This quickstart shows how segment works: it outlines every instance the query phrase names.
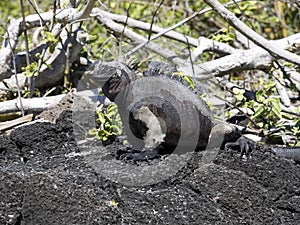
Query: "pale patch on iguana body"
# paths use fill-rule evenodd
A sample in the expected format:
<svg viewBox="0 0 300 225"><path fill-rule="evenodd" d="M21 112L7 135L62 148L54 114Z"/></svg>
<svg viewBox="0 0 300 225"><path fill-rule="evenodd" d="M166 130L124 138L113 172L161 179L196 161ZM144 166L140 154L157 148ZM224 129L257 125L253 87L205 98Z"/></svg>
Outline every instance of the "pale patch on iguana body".
<svg viewBox="0 0 300 225"><path fill-rule="evenodd" d="M148 129L145 135L144 142L145 140L145 148L148 149L157 147L157 146L163 142L166 135L163 131L161 123L155 115L150 111L148 107L144 106L142 106L139 110L134 116L135 119L143 121Z"/></svg>

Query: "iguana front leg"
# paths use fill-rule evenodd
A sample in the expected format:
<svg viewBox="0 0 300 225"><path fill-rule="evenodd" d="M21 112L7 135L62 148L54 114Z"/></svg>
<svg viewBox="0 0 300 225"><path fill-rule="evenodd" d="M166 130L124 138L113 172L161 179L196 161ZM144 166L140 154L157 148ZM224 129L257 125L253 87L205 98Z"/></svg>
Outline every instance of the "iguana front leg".
<svg viewBox="0 0 300 225"><path fill-rule="evenodd" d="M127 129L127 136L131 134L130 138L133 149L129 151L119 150L116 154L116 158L122 160L132 160L133 162L140 161L147 161L159 157L163 147L159 145L164 141L165 135L166 137L165 130L161 125L159 120L151 111L148 107L144 106L135 111L132 115L133 119L135 119L135 125L137 125L137 121L141 121L141 125L137 128L136 126L131 128L135 129L131 131L129 126ZM141 136L143 139L138 139L132 136ZM141 148L140 142L143 142L144 146ZM136 142L132 140L137 140Z"/></svg>

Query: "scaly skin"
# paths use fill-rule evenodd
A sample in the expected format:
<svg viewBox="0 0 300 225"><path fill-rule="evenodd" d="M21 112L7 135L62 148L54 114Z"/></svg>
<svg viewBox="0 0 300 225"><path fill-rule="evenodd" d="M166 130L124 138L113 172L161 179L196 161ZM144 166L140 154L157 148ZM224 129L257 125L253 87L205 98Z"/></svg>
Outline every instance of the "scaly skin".
<svg viewBox="0 0 300 225"><path fill-rule="evenodd" d="M108 79L102 88L104 94L118 105L120 113L129 142L132 144L134 150L130 152L122 151L118 153L117 158L124 158L138 160L152 159L161 154L171 154L179 143L183 148L189 147L199 150L217 148L221 147L226 149L235 146L239 146L241 151L241 155L249 156L252 150L256 148L255 143L241 136L241 133L232 124L226 123L220 123L213 120L212 115L207 106L198 96L203 92L201 85L195 83L195 89L191 90L185 82L179 77L172 75L177 71L175 67L161 62L153 62L145 72L142 81L134 80L134 85L132 85L132 81L124 70L120 69L116 69L114 74ZM297 163L300 163L300 148L295 148L273 147L272 150L277 156L293 160ZM158 98L153 91L156 87L158 82L165 89ZM198 140L196 144L192 146L187 145L195 140ZM141 94L145 96L151 96L153 97L134 96ZM178 141L183 139L185 142L178 143ZM153 78L147 81L147 77ZM171 103L167 101L171 99Z"/></svg>
<svg viewBox="0 0 300 225"><path fill-rule="evenodd" d="M102 88L103 92L110 100L115 102L118 106L125 130L129 141L136 150L144 150L142 154L148 159L153 157L153 152L150 157L144 152L151 151L156 151L160 154L171 154L175 148L177 152L182 153L191 150L204 150L207 146L214 148L224 146L224 142L235 141L242 135L232 125L224 123L218 125L213 119L212 114L205 103L188 87L177 80L172 79L168 76L163 76L157 75L135 80L133 84L124 70L119 70L108 79ZM149 134L160 133L156 131L157 127L153 127L152 124L157 124L157 120L161 126L160 128L162 133L160 137L149 137ZM138 156L135 150L135 154L129 153L129 156L124 153L126 158L133 158L144 159L144 157ZM160 140L160 143L153 142L153 146L149 145L151 139ZM165 87L157 90L158 94L152 90L158 86ZM141 111L148 116L143 117ZM248 151L241 150L247 154Z"/></svg>
<svg viewBox="0 0 300 225"><path fill-rule="evenodd" d="M290 159L300 164L300 147L289 148L276 146L277 147L272 147L272 151L276 154L276 156L288 159Z"/></svg>

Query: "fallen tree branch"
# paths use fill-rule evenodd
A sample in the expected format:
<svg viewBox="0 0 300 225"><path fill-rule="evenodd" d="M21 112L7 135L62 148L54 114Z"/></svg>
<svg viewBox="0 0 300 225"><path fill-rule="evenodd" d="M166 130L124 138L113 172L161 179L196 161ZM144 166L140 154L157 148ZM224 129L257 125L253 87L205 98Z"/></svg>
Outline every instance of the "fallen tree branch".
<svg viewBox="0 0 300 225"><path fill-rule="evenodd" d="M256 48L254 49L246 50L233 54L214 60L202 63L203 64L194 64L194 69L195 73L194 75L196 79L201 80L213 78L215 76L220 76L228 74L232 72L238 72L246 70L260 69L264 69L270 66L273 60L269 53L260 48ZM181 69L187 74L193 75L193 72L189 64L185 66L181 66Z"/></svg>
<svg viewBox="0 0 300 225"><path fill-rule="evenodd" d="M26 99L22 98L22 102L23 106L25 112L35 113L39 113L53 106L59 102L64 96L67 96L64 94L60 94L62 95L53 96L42 98L36 98ZM20 110L20 101L15 99L16 100L9 100L4 102L0 102L0 114L5 114L15 112L19 112Z"/></svg>
<svg viewBox="0 0 300 225"><path fill-rule="evenodd" d="M214 60L200 64L194 64L195 74L196 79L209 79L215 76L219 76L231 73L232 72L237 72L247 70L260 69L264 69L270 67L275 59L265 50L259 47L257 47L247 50L240 50L239 52ZM280 46L282 49L286 49L296 45L300 44L300 33L298 33L285 38L273 41L270 41L272 45L276 46ZM188 64L184 67L182 67L183 71L189 74L193 74L189 65Z"/></svg>
<svg viewBox="0 0 300 225"><path fill-rule="evenodd" d="M91 102L97 102L100 89L99 87L95 87L94 89L88 89L87 87L83 87L82 86L81 91L68 93L69 94L62 94L54 96L40 97L36 97L28 99L29 98L22 98L23 108L24 106L24 111L27 113L32 113L36 114L51 108L59 104L59 102L65 98L71 99L74 97L78 97L81 99L85 99ZM0 102L0 114L5 114L19 112L20 110L20 99L13 99L15 100L10 100L2 102ZM106 100L105 99L104 104L110 104L110 101ZM64 106L62 109L63 110L65 109L63 108L68 106L64 104ZM72 105L72 101L70 101L70 105Z"/></svg>
<svg viewBox="0 0 300 225"><path fill-rule="evenodd" d="M300 56L297 55L283 49L284 48L279 48L274 45L269 41L251 29L234 15L234 14L227 10L219 1L215 0L204 0L207 4L213 8L216 12L232 26L252 41L259 46L270 53L273 56L277 58L281 58L298 65L300 66Z"/></svg>
<svg viewBox="0 0 300 225"><path fill-rule="evenodd" d="M102 15L95 16L99 22L103 24L108 28L116 32L124 35L128 38L130 39L137 44L139 44L147 42L147 39L140 35L132 31L127 28L124 29L124 26L119 24L108 18ZM186 61L177 56L174 52L168 49L165 49L160 46L159 45L152 42L148 43L145 47L167 59L177 65L183 65L187 62Z"/></svg>
<svg viewBox="0 0 300 225"><path fill-rule="evenodd" d="M175 31L171 30L165 33L164 34L165 29L155 25L153 25L151 31L155 33L164 33L163 36L179 41L183 43L187 43L186 37L187 38L190 45L192 46L201 48L201 52L207 51L211 51L222 54L229 54L233 53L237 51L236 49L224 43L214 41L205 37L201 37L198 39L193 38L189 36L185 36L182 34ZM101 16L112 20L119 23L125 24L130 27L140 29L146 31L150 31L151 24L136 20L123 15L119 15L110 13L97 8L94 8L92 12L92 16Z"/></svg>
<svg viewBox="0 0 300 225"><path fill-rule="evenodd" d="M51 11L49 12L38 14L30 15L25 18L26 24L26 29L31 29L35 27L39 27L41 24L41 18L44 23L51 21L54 15L55 17L57 22L63 26L59 26L59 29L54 29L54 36L56 36L61 32L61 28L65 25L88 17L94 5L95 0L90 0L82 12L81 12L74 8L70 8L57 10L56 15ZM23 30L23 18L18 18L20 19L12 20L7 30L8 34L4 42L3 47L0 51L0 80L8 78L12 75L11 62L11 55L14 51L16 47L18 41L18 37L22 34Z"/></svg>
<svg viewBox="0 0 300 225"><path fill-rule="evenodd" d="M141 48L150 43L161 36L168 32L173 30L179 27L196 17L202 14L211 10L211 8L207 9L201 10L197 12L196 12L192 15L186 18L174 25L153 36L150 40L148 40L145 42L140 44L130 51L125 55L125 58L129 56L134 53ZM228 3L226 3L226 5L235 4L236 2L240 2L242 0L235 0L237 1L232 1Z"/></svg>
<svg viewBox="0 0 300 225"><path fill-rule="evenodd" d="M21 124L25 124L24 123L32 121L33 117L33 114L30 114L13 120L11 121L1 122L0 125L0 134L7 130L17 126Z"/></svg>
<svg viewBox="0 0 300 225"><path fill-rule="evenodd" d="M259 47L257 47L247 50L237 50L237 52L230 55L225 56L221 58L200 64L194 64L194 74L192 68L189 61L180 58L173 52L169 50L163 49L158 45L152 42L150 42L144 47L160 55L176 65L184 72L200 80L203 79L209 79L215 76L219 76L227 74L233 72L237 72L245 70L259 69L263 69L267 68L272 65L274 58L265 50ZM128 29L106 17L102 14L97 16L98 21L102 23L110 29L116 32L121 33L124 31L123 35L130 39L136 44L143 43L148 40L140 35ZM300 33L298 33L282 39L274 41L270 41L271 44L279 46L283 49L289 48L300 43Z"/></svg>
<svg viewBox="0 0 300 225"><path fill-rule="evenodd" d="M69 62L71 63L75 61L79 53L82 49L83 45L87 39L87 34L81 29L77 29L72 36L70 41L67 37L63 37L64 41L63 46L59 44L54 52L51 56L46 62L46 64L43 64L39 73L39 76L35 77L35 87L39 89L43 89L55 86L63 79L66 62L66 57L65 52L68 45L71 44L72 48L71 49ZM17 75L19 85L22 90L25 86L26 78L23 74L13 75L10 79L3 80L10 89L15 90L17 87L15 80ZM6 89L6 86L2 83L0 83L0 90ZM0 96L4 96L7 92L0 91ZM50 65L52 67L45 66Z"/></svg>

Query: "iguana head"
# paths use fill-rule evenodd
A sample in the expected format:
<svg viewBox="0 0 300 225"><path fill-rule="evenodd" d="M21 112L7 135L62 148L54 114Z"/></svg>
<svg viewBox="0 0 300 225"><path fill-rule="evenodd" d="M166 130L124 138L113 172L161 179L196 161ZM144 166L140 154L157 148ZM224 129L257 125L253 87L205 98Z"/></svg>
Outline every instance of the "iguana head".
<svg viewBox="0 0 300 225"><path fill-rule="evenodd" d="M130 79L128 75L124 70L120 69L118 69L112 76L108 78L108 79L105 83L102 88L102 90L105 96L109 98L111 101L115 101L116 98L119 93L124 90L126 86L130 83Z"/></svg>

